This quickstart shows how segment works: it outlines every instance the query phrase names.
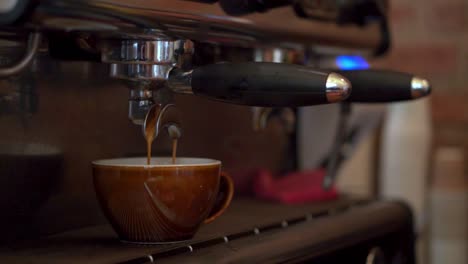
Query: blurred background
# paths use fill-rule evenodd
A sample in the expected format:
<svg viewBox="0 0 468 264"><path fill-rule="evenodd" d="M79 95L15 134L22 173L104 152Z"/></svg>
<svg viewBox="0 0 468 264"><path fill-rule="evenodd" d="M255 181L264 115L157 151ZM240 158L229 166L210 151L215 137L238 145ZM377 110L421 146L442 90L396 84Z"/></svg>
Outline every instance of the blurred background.
<svg viewBox="0 0 468 264"><path fill-rule="evenodd" d="M465 164L467 160L467 91L466 87L468 64L467 49L468 33L466 29L468 25L468 2L463 0L447 0L411 1L391 0L389 18L392 36L392 46L390 52L385 57L371 62L372 66L410 72L429 78L434 87L432 97L413 102L392 104L386 108L382 130L378 131L380 160L378 164L378 193L384 196L402 197L412 205L416 217L419 234L420 263L468 263L468 178ZM365 142L347 166L357 170L369 170L367 163L359 159L360 155L367 155L372 161L374 153ZM364 190L369 181L363 178L361 184L356 176L361 174L347 171L339 180L343 189L361 185ZM370 137L367 142L373 142Z"/></svg>
<svg viewBox="0 0 468 264"><path fill-rule="evenodd" d="M468 2L463 0L389 0L389 18L391 34L391 48L387 55L366 62L370 67L409 72L429 79L434 89L430 97L409 102L375 105L361 104L352 106L350 126L357 131L348 144L346 159L339 165L336 186L339 193L376 198L397 198L406 201L413 208L419 263L468 263L468 177L466 168L468 139ZM107 223L96 201L92 182L90 162L96 159L145 155L145 144L140 127L133 125L127 118L128 89L122 83L108 77L108 65L91 62L71 62L52 60L43 48L29 70L20 76L0 82L0 169L2 175L0 185L0 207L10 215L0 223L10 223L8 218L17 220L4 231L5 238L36 237L81 227ZM276 179L293 172L316 172L326 161L333 147L342 106L337 104L299 108L273 114L265 129L255 129L255 109L216 102L192 96L176 95L174 100L182 115L184 134L179 143L179 156L202 156L221 160L225 169L233 176L237 190L236 197L251 197L256 195L253 180L258 171L269 171ZM155 141L153 148L156 156L169 154L171 149L169 138L165 134ZM241 48L225 60L235 61L252 60L251 54ZM310 59L309 65L329 67L326 61ZM178 5L192 5L178 0ZM12 55L9 48L6 57Z"/></svg>

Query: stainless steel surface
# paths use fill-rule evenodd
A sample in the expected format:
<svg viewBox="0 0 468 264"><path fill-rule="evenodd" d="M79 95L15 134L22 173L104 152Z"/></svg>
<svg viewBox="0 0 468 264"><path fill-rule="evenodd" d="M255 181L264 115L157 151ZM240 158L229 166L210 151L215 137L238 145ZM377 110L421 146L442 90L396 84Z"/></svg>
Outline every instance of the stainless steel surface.
<svg viewBox="0 0 468 264"><path fill-rule="evenodd" d="M417 99L418 98L423 97L430 94L431 92L431 86L428 80L418 77L414 77L411 81L411 95L413 99Z"/></svg>
<svg viewBox="0 0 468 264"><path fill-rule="evenodd" d="M157 41L126 40L121 40L116 42L118 43L107 42L103 49L102 57L102 61L106 63L145 64L152 64L173 65L176 63L174 54L175 46L174 41L161 40Z"/></svg>
<svg viewBox="0 0 468 264"><path fill-rule="evenodd" d="M366 264L385 264L385 257L383 252L381 248L379 247L373 247L369 252L369 253L366 259Z"/></svg>
<svg viewBox="0 0 468 264"><path fill-rule="evenodd" d="M191 86L192 71L185 71L178 69L173 69L170 75L168 85L169 88L176 93L182 94L186 94L190 95L194 93L193 92Z"/></svg>
<svg viewBox="0 0 468 264"><path fill-rule="evenodd" d="M175 139L180 138L182 134L181 123L178 111L175 105L173 104L162 105L158 104L154 104L148 112L148 115L152 109L156 114L156 120L153 138L157 138L163 131L167 131L168 134L171 139ZM144 122L142 126L142 131L145 136L148 126L147 125L149 122L148 118L151 118L147 115Z"/></svg>
<svg viewBox="0 0 468 264"><path fill-rule="evenodd" d="M25 69L26 67L30 65L33 60L34 56L35 56L41 40L41 33L35 32L30 34L29 40L29 44L26 51L24 56L20 61L16 62L13 66L9 66L1 68L0 69L0 78L8 77L19 73Z"/></svg>
<svg viewBox="0 0 468 264"><path fill-rule="evenodd" d="M150 108L154 103L153 95L153 91L149 89L145 86L139 86L130 90L130 96L128 102L128 117L134 124L138 125L142 125L145 117Z"/></svg>
<svg viewBox="0 0 468 264"><path fill-rule="evenodd" d="M133 1L119 0L90 0L85 2L68 0L50 0L41 2L33 17L34 25L49 29L57 29L81 32L85 31L95 33L107 37L150 39L182 38L215 43L223 43L231 45L255 46L261 43L270 44L275 43L275 46L287 46L291 43L356 48L364 50L375 50L380 45L381 37L381 31L377 23L363 27L355 26L341 26L333 23L305 20L297 17L294 11L288 7L273 10L267 13L250 15L240 18L227 16L217 4L209 5L184 1L170 0L156 0L152 1L138 0Z"/></svg>
<svg viewBox="0 0 468 264"><path fill-rule="evenodd" d="M128 116L133 123L140 125L143 123L146 114L153 103L158 100L154 98L152 90L157 90L163 88L168 80L170 71L177 65L184 65L186 56L191 56L193 52L193 46L190 41L174 40L102 40L102 62L110 64L110 77L125 80L130 89L129 109Z"/></svg>
<svg viewBox="0 0 468 264"><path fill-rule="evenodd" d="M291 58L293 54L291 54L291 49L280 48L276 48L260 47L261 48L256 48L254 51L254 56L253 61L258 62L265 62L284 63L291 62Z"/></svg>
<svg viewBox="0 0 468 264"><path fill-rule="evenodd" d="M110 76L114 78L136 81L141 80L159 80L163 81L167 79L170 71L173 66L171 65L164 65L142 64L116 64L114 63L110 65Z"/></svg>
<svg viewBox="0 0 468 264"><path fill-rule="evenodd" d="M0 2L0 12L5 12L5 13L11 10L16 6L19 1L20 0L3 0L1 1Z"/></svg>
<svg viewBox="0 0 468 264"><path fill-rule="evenodd" d="M330 73L328 76L326 83L326 95L328 102L332 103L337 102L343 101L344 100L351 94L352 90L352 84L344 77L336 73Z"/></svg>
<svg viewBox="0 0 468 264"><path fill-rule="evenodd" d="M191 55L193 52L193 46L190 45L190 41L157 40L153 41L133 40L121 40L115 41L109 40L104 42L102 50L102 62L111 64L110 76L115 78L131 80L159 80L163 81L167 80L171 69L179 63L183 64L183 54Z"/></svg>

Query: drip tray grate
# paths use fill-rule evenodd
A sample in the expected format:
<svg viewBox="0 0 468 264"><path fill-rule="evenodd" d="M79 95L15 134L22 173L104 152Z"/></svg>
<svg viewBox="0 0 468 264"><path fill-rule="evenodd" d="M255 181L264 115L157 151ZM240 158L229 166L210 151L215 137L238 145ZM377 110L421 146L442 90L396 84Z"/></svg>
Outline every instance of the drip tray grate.
<svg viewBox="0 0 468 264"><path fill-rule="evenodd" d="M143 264L155 262L162 259L177 256L183 254L185 254L215 246L250 237L257 236L267 233L277 231L306 222L346 212L351 209L368 204L369 200L357 200L350 204L343 205L328 209L306 214L302 216L284 220L270 224L252 228L252 229L206 240L182 245L166 250L145 256L128 260L120 263L121 264Z"/></svg>

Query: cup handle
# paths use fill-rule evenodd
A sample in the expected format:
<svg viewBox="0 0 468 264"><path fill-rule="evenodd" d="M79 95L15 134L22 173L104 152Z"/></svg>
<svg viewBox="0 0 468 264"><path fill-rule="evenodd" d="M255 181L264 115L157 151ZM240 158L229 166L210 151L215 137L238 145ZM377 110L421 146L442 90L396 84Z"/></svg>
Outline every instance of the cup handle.
<svg viewBox="0 0 468 264"><path fill-rule="evenodd" d="M216 206L215 204L215 207L210 213L207 219L203 220L205 224L210 223L225 212L232 200L234 192L234 185L232 179L227 173L223 172L221 172L220 185L220 190L218 191L218 195L221 193L225 193L223 201L219 202L220 206ZM221 190L224 186L225 190Z"/></svg>

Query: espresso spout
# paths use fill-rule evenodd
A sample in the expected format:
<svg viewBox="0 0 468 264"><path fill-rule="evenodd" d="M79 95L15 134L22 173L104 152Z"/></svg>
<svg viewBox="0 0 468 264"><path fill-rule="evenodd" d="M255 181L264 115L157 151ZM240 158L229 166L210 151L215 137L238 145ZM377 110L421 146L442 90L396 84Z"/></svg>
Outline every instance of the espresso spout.
<svg viewBox="0 0 468 264"><path fill-rule="evenodd" d="M178 111L174 104L160 105L162 104L154 104L148 111L146 115L145 119L142 125L142 130L144 135L147 135L149 133L153 133L152 139L157 138L162 132L166 131L171 139L177 139L181 137L182 133L181 124Z"/></svg>

